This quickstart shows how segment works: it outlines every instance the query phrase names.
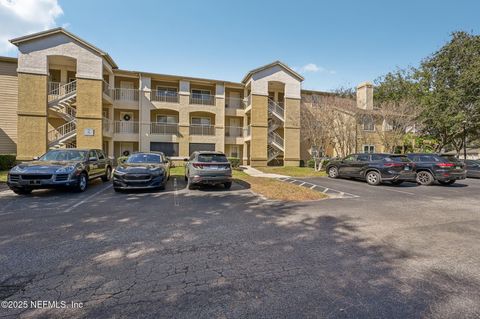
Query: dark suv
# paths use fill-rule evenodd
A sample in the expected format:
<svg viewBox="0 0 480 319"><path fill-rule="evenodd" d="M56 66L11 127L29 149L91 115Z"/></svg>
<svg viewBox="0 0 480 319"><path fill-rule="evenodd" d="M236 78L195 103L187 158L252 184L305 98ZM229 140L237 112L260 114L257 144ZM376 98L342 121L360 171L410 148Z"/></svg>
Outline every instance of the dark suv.
<svg viewBox="0 0 480 319"><path fill-rule="evenodd" d="M457 180L466 178L465 164L459 161L455 158L452 158L448 156L442 156L438 154L418 153L413 153L406 156L415 163L417 168L417 173L416 180L418 184L425 185L432 185L436 180L442 185L451 185Z"/></svg>
<svg viewBox="0 0 480 319"><path fill-rule="evenodd" d="M16 194L29 194L34 189L61 187L67 187L72 188L77 191L82 192L87 189L88 181L95 178L101 178L105 182L110 180L112 173L112 160L108 158L102 150L96 149L56 149L49 151L40 157L31 162L27 162L19 164L11 169L8 175L8 185Z"/></svg>
<svg viewBox="0 0 480 319"><path fill-rule="evenodd" d="M395 185L398 185L405 181L415 181L415 165L404 155L396 155L376 153L369 154L363 153L361 154L352 154L340 160L333 160L327 165L326 170L329 177L333 178L344 177L357 178L366 180L369 185L378 185L384 181L388 181Z"/></svg>

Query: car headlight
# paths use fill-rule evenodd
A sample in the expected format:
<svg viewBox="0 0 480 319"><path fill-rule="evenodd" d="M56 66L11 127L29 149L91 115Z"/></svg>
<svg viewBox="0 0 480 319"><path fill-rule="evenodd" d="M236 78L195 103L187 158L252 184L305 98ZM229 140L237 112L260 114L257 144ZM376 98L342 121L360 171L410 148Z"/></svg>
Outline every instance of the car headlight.
<svg viewBox="0 0 480 319"><path fill-rule="evenodd" d="M75 166L65 166L67 167L62 167L56 170L57 175L58 174L63 173L70 173L74 171L75 170Z"/></svg>
<svg viewBox="0 0 480 319"><path fill-rule="evenodd" d="M116 168L114 171L114 175L116 175L120 176L125 174L125 172L121 170L118 169L120 168Z"/></svg>
<svg viewBox="0 0 480 319"><path fill-rule="evenodd" d="M25 172L25 170L26 168L18 166L16 166L12 168L11 171L11 172L16 173L20 173Z"/></svg>
<svg viewBox="0 0 480 319"><path fill-rule="evenodd" d="M157 168L152 168L154 169L150 169L150 173L153 175L158 176L162 174L163 174L163 169Z"/></svg>

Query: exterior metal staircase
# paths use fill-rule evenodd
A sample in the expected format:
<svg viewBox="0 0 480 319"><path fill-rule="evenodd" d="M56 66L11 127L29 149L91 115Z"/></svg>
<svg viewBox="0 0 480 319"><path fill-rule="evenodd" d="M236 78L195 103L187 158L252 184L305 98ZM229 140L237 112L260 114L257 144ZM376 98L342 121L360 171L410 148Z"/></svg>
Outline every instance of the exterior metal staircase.
<svg viewBox="0 0 480 319"><path fill-rule="evenodd" d="M72 106L76 101L77 94L76 87L76 81L73 81L66 84L54 83L49 83L48 102L48 107L49 111L65 120L66 123L48 132L48 144L49 148L64 148L75 147L76 143L76 109Z"/></svg>
<svg viewBox="0 0 480 319"><path fill-rule="evenodd" d="M268 131L267 160L268 163L274 160L279 156L284 154L284 140L275 130L279 128L284 126L284 108L279 104L271 99L268 99L268 113L269 117L268 122Z"/></svg>

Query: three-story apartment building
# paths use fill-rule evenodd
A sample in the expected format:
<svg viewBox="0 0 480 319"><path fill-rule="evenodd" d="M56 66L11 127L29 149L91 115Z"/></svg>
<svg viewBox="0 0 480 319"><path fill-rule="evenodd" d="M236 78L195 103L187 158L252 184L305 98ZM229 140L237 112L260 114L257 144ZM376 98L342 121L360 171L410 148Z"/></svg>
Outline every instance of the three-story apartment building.
<svg viewBox="0 0 480 319"><path fill-rule="evenodd" d="M120 69L107 53L62 28L58 28L10 40L18 49L18 59L0 57L0 113L5 115L0 121L0 153L17 153L17 160L30 160L52 148L67 147L90 148L102 148L111 156L117 157L137 151L161 151L174 159L188 157L194 150L215 150L225 152L228 156L242 158L244 164L263 166L274 162L289 166L298 166L301 160L300 113L302 94L313 94L301 90L302 76L281 62L277 61L248 72L241 82L237 82L125 70Z"/></svg>

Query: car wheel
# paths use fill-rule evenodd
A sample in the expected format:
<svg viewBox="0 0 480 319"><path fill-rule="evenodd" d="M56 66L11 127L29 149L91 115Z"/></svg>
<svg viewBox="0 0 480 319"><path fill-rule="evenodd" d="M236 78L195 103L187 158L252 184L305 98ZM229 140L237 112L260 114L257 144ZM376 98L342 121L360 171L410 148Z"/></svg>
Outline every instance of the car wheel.
<svg viewBox="0 0 480 319"><path fill-rule="evenodd" d="M405 181L401 180L394 180L396 181L392 181L391 184L394 185L399 185L403 183Z"/></svg>
<svg viewBox="0 0 480 319"><path fill-rule="evenodd" d="M111 180L112 172L112 171L111 167L107 167L107 168L105 173L106 174L101 177L103 182L107 182Z"/></svg>
<svg viewBox="0 0 480 319"><path fill-rule="evenodd" d="M82 172L78 177L77 185L75 186L74 190L78 192L83 192L87 189L88 185L88 179L86 173Z"/></svg>
<svg viewBox="0 0 480 319"><path fill-rule="evenodd" d="M426 171L422 171L417 173L416 178L417 183L421 185L428 186L433 184L434 180L433 176L430 172Z"/></svg>
<svg viewBox="0 0 480 319"><path fill-rule="evenodd" d="M15 194L22 195L27 195L31 193L32 191L32 189L24 188L13 188L12 190Z"/></svg>
<svg viewBox="0 0 480 319"><path fill-rule="evenodd" d="M449 180L447 181L437 181L442 185L451 185L456 182L454 181L456 180Z"/></svg>
<svg viewBox="0 0 480 319"><path fill-rule="evenodd" d="M114 187L115 188L113 188L115 192L122 192L122 189Z"/></svg>
<svg viewBox="0 0 480 319"><path fill-rule="evenodd" d="M165 190L166 188L166 182L162 184L157 188L160 190Z"/></svg>
<svg viewBox="0 0 480 319"><path fill-rule="evenodd" d="M328 176L331 178L338 178L339 175L338 168L334 166L333 166L328 169Z"/></svg>
<svg viewBox="0 0 480 319"><path fill-rule="evenodd" d="M232 184L232 182L228 182L224 183L224 185L225 189L229 190L231 188Z"/></svg>
<svg viewBox="0 0 480 319"><path fill-rule="evenodd" d="M371 171L366 174L366 180L369 185L371 185L375 186L380 184L381 182L381 176L378 172L374 171Z"/></svg>
<svg viewBox="0 0 480 319"><path fill-rule="evenodd" d="M184 178L186 182L188 182L188 178L186 174L184 177Z"/></svg>

